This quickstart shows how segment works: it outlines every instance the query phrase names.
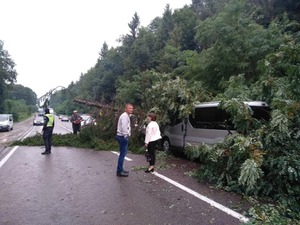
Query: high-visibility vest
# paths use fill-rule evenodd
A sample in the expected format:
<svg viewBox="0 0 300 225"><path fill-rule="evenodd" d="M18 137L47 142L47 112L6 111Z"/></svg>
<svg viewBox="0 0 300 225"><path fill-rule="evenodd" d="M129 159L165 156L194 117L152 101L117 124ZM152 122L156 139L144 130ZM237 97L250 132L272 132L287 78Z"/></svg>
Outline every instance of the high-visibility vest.
<svg viewBox="0 0 300 225"><path fill-rule="evenodd" d="M51 114L46 114L45 116L49 117L48 118L47 128L48 127L53 127L54 123L54 116Z"/></svg>

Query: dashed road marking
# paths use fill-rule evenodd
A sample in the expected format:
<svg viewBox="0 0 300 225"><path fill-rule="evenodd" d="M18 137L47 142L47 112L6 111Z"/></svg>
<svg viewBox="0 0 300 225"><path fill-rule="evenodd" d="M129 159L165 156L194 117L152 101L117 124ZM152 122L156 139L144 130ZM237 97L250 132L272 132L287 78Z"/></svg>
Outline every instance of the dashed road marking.
<svg viewBox="0 0 300 225"><path fill-rule="evenodd" d="M130 161L131 161L133 160L127 157L125 157L125 160ZM113 153L117 155L119 155L119 153L115 151L110 151Z"/></svg>

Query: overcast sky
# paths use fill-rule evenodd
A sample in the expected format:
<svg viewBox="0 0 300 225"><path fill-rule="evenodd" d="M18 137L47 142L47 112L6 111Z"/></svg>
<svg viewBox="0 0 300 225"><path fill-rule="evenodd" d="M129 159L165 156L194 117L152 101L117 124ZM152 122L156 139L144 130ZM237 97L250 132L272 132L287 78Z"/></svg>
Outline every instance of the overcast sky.
<svg viewBox="0 0 300 225"><path fill-rule="evenodd" d="M4 43L4 48L10 55L16 64L16 69L18 74L17 83L30 88L40 97L58 86L62 86L66 87L73 81L78 81L81 73L86 73L97 61L98 55L104 42L108 44L109 48L113 46L118 46L116 40L121 36L129 33L128 23L132 20L134 13L137 12L142 26L147 26L157 16L161 17L167 4L169 4L172 10L191 4L191 0L76 0L0 0L1 11L0 16L0 38Z"/></svg>

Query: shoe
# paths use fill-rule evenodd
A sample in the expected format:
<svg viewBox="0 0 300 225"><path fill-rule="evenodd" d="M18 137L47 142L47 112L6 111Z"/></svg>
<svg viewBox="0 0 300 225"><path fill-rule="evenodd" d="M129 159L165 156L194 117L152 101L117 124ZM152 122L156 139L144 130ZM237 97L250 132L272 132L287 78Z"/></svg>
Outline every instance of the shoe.
<svg viewBox="0 0 300 225"><path fill-rule="evenodd" d="M51 154L51 151L45 151L40 154L44 155Z"/></svg>
<svg viewBox="0 0 300 225"><path fill-rule="evenodd" d="M124 172L124 171L120 172L117 172L116 176L117 175L119 177L128 177L129 174Z"/></svg>
<svg viewBox="0 0 300 225"><path fill-rule="evenodd" d="M129 174L129 171L124 170L121 172Z"/></svg>
<svg viewBox="0 0 300 225"><path fill-rule="evenodd" d="M154 172L154 168L150 169L152 170L147 169L147 170L144 171L147 173Z"/></svg>

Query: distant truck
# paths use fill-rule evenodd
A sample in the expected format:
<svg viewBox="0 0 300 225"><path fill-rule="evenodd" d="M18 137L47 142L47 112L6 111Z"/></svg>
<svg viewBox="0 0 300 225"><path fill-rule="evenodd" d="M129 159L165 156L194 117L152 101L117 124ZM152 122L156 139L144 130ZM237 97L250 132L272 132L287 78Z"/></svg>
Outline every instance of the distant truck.
<svg viewBox="0 0 300 225"><path fill-rule="evenodd" d="M13 130L13 115L11 114L0 114L0 130L3 131L1 130L8 131Z"/></svg>
<svg viewBox="0 0 300 225"><path fill-rule="evenodd" d="M38 111L38 116L44 116L45 112L43 108L39 108Z"/></svg>
<svg viewBox="0 0 300 225"><path fill-rule="evenodd" d="M50 114L54 114L54 109L53 108L49 108L49 110Z"/></svg>

